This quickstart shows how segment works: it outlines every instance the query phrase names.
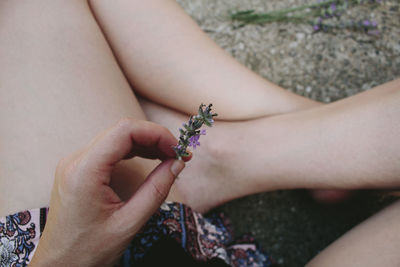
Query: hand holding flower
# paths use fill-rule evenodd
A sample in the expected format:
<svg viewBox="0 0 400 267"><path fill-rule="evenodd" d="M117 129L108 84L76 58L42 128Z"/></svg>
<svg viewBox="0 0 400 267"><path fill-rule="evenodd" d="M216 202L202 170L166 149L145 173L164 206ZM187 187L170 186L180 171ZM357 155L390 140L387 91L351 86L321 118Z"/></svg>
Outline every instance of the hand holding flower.
<svg viewBox="0 0 400 267"><path fill-rule="evenodd" d="M175 155L172 146L178 142L167 129L153 123L126 119L121 120L118 124L99 135L87 146L69 157L62 160L58 165L50 203L50 209L46 226L30 266L111 266L122 254L134 236L166 198L175 178L184 167L184 162L174 159ZM126 201L122 201L110 186L112 172L116 164L123 159L128 159L135 156L162 160L161 164L152 172L141 187Z"/></svg>

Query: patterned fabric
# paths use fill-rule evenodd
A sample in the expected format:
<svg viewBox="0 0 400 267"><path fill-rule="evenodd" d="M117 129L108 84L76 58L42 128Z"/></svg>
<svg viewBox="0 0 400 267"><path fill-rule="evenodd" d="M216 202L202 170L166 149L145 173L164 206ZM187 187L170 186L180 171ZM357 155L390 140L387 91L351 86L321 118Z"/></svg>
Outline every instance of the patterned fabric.
<svg viewBox="0 0 400 267"><path fill-rule="evenodd" d="M27 266L33 255L43 229L47 214L47 209L43 208L44 209L35 209L28 211L20 212L0 219L0 267L20 267Z"/></svg>
<svg viewBox="0 0 400 267"><path fill-rule="evenodd" d="M214 214L206 218L199 213L195 212L188 206L178 203L169 202L162 205L135 237L121 259L121 266L125 267L132 266L146 257L146 253L161 239L167 237L174 240L196 261L205 261L217 258L234 267L263 267L272 265L269 257L262 253L252 237L245 237L239 242L234 242L229 220L222 214ZM41 208L17 213L0 219L0 267L18 267L27 266L33 255L46 221L48 208Z"/></svg>

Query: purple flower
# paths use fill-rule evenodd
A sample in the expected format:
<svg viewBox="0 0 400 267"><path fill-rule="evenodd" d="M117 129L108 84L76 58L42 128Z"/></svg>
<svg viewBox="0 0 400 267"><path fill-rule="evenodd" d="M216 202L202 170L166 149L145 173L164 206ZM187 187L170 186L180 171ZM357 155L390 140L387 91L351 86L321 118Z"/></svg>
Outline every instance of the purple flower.
<svg viewBox="0 0 400 267"><path fill-rule="evenodd" d="M337 8L336 9L336 4L334 3L332 3L330 7L330 10L331 8L332 12L335 12Z"/></svg>
<svg viewBox="0 0 400 267"><path fill-rule="evenodd" d="M218 115L211 111L212 104L208 105L201 104L199 108L198 115L191 116L187 124L184 123L182 124L184 128L179 128L180 135L179 138L179 142L177 146L173 147L173 150L176 152L178 160L189 155L186 150L188 146L193 147L195 150L197 146L201 146L199 140L201 135L206 135L206 130L201 128L204 123L207 126L211 127L214 122L213 117Z"/></svg>
<svg viewBox="0 0 400 267"><path fill-rule="evenodd" d="M377 22L375 21L371 21L372 28L373 27L377 27Z"/></svg>
<svg viewBox="0 0 400 267"><path fill-rule="evenodd" d="M369 20L364 20L363 23L363 25L368 27L369 25L370 27L371 23Z"/></svg>
<svg viewBox="0 0 400 267"><path fill-rule="evenodd" d="M200 146L200 142L198 140L200 139L200 135L195 135L189 138L189 146L193 147L195 150L197 146Z"/></svg>

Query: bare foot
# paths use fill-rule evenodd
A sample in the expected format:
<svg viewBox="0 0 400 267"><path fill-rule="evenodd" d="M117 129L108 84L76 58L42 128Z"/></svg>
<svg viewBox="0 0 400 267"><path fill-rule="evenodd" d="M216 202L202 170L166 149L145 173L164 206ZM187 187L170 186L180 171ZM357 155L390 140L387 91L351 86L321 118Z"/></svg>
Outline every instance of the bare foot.
<svg viewBox="0 0 400 267"><path fill-rule="evenodd" d="M228 176L228 170L221 164L219 159L223 152L219 150L215 144L216 140L213 134L214 128L207 128L207 135L200 139L201 146L193 151L193 159L186 164L186 168L179 176L171 190L169 200L177 201L188 205L195 210L204 213L217 206L232 199L234 195L231 189L230 180ZM179 127L188 120L189 116L158 105L140 98L140 103L148 119L164 126L168 128L175 136L179 136Z"/></svg>
<svg viewBox="0 0 400 267"><path fill-rule="evenodd" d="M256 132L254 122L220 122L216 121L215 127L207 129L207 135L200 140L201 146L193 152L193 159L187 163L186 167L174 184L168 199L186 204L199 212L206 212L213 208L226 202L246 195L279 189L286 189L297 188L295 183L282 181L282 177L269 177L266 183L268 167L259 168L252 163L256 158L264 156L259 149L252 159L239 157L235 154L247 149L247 138L252 149L254 136L243 135L242 130L251 127L250 131ZM179 129L183 123L187 121L189 116L142 99L140 103L149 120L167 127L175 136L179 136ZM314 199L322 203L337 203L350 197L352 191L340 190L310 190L311 195ZM235 147L236 142L246 147L231 149L228 153L229 147ZM268 144L263 144L268 148Z"/></svg>

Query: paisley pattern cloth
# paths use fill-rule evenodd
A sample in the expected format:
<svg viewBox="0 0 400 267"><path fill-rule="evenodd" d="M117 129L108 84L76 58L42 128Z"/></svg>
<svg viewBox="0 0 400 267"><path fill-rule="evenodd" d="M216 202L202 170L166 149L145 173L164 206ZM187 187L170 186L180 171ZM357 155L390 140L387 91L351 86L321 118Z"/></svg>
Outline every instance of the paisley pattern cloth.
<svg viewBox="0 0 400 267"><path fill-rule="evenodd" d="M229 221L223 214L215 214L205 217L199 213L195 212L189 207L183 204L171 202L165 202L158 210L135 237L121 259L119 266L134 266L146 257L146 253L162 239L167 238L175 241L191 258L202 263L212 259L219 259L229 266L240 267L261 267L272 266L271 260L259 248L251 237L242 238L239 242L234 240ZM40 208L17 213L0 219L0 267L10 266L15 267L27 266L33 255L44 227L47 218L48 208Z"/></svg>
<svg viewBox="0 0 400 267"><path fill-rule="evenodd" d="M27 266L33 255L38 242L39 242L40 235L44 228L44 224L47 217L47 211L46 207L41 209L35 209L28 211L21 212L1 218L0 219L0 267L20 267Z"/></svg>

